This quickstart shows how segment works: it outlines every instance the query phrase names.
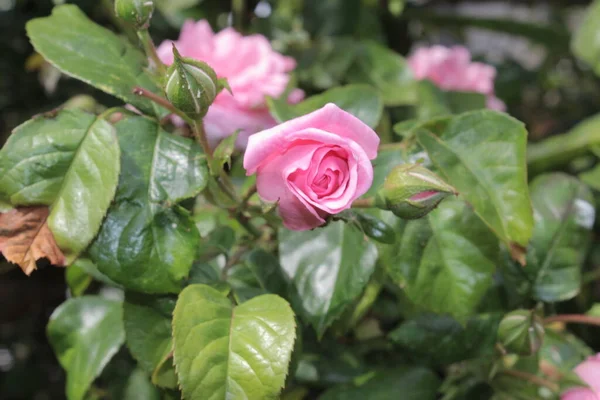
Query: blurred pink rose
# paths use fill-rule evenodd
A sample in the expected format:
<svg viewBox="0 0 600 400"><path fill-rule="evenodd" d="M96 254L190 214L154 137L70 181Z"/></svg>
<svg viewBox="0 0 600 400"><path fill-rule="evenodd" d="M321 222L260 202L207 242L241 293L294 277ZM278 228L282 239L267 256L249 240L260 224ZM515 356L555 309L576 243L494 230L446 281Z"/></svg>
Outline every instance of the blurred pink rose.
<svg viewBox="0 0 600 400"><path fill-rule="evenodd" d="M294 230L308 230L324 224L326 216L338 213L350 207L353 201L362 195L370 188L373 178L373 168L370 160L376 158L379 142L379 138L373 130L357 118L332 104L327 104L323 108L301 117L288 121L270 129L258 133L250 137L244 159L244 166L248 176L257 172L257 188L260 198L270 202L279 202L279 213L286 228Z"/></svg>
<svg viewBox="0 0 600 400"><path fill-rule="evenodd" d="M589 358L577 366L574 370L579 377L591 387L589 388L577 388L569 390L561 396L561 400L600 400L600 353Z"/></svg>
<svg viewBox="0 0 600 400"><path fill-rule="evenodd" d="M428 79L444 90L477 92L487 95L487 108L503 111L506 107L504 103L494 95L494 80L497 72L494 67L482 63L472 62L469 50L462 46L446 47L437 45L427 48L419 48L408 58L408 62L416 78L420 80Z"/></svg>
<svg viewBox="0 0 600 400"><path fill-rule="evenodd" d="M163 62L169 65L173 62L172 43L176 46L182 56L200 60L206 62L214 69L218 76L227 78L234 96L225 90L218 95L204 119L205 129L212 146L238 129L242 130L238 140L238 145L243 148L247 141L248 136L258 131L274 126L276 122L270 115L265 104L265 96L279 97L284 92L289 80L289 72L295 68L295 60L275 52L266 38L261 35L242 36L232 28L227 28L217 33L213 32L208 22L204 20L196 22L189 20L183 26L178 41L164 41L157 49L159 56ZM301 101L304 92L296 90L291 93L289 100L293 102Z"/></svg>

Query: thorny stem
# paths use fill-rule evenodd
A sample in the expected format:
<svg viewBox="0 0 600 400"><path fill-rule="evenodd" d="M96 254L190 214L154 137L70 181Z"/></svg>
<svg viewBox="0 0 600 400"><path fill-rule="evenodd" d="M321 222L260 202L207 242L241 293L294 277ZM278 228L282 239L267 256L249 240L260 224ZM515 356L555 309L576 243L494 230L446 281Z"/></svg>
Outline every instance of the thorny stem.
<svg viewBox="0 0 600 400"><path fill-rule="evenodd" d="M165 64L161 61L158 55L155 47L151 37L147 28L143 29L140 29L137 33L146 54L152 61L160 75L165 75L167 71Z"/></svg>
<svg viewBox="0 0 600 400"><path fill-rule="evenodd" d="M544 324L549 324L555 322L576 323L590 325L600 326L600 317L595 317L586 315L578 314L565 314L561 315L556 315L548 317L544 319Z"/></svg>
<svg viewBox="0 0 600 400"><path fill-rule="evenodd" d="M375 206L375 199L371 197L371 198L362 199L358 199L353 202L352 205L353 208L374 208Z"/></svg>
<svg viewBox="0 0 600 400"><path fill-rule="evenodd" d="M186 122L191 123L190 119L184 114L179 110L174 107L169 101L162 97L148 90L141 87L135 86L132 92L137 95L144 97L150 100L171 112L172 113L177 115L186 121Z"/></svg>
<svg viewBox="0 0 600 400"><path fill-rule="evenodd" d="M505 375L507 375L524 380L537 385L545 387L555 392L559 391L559 386L555 383L538 376L523 371L513 370L505 370L500 372Z"/></svg>
<svg viewBox="0 0 600 400"><path fill-rule="evenodd" d="M243 208L245 208L249 200L257 191L257 189L256 184L253 184L252 186L247 189L242 198L242 201L240 206Z"/></svg>
<svg viewBox="0 0 600 400"><path fill-rule="evenodd" d="M237 250L227 261L221 272L221 276L222 280L226 280L229 269L239 262L243 255L249 250L247 246L243 246Z"/></svg>

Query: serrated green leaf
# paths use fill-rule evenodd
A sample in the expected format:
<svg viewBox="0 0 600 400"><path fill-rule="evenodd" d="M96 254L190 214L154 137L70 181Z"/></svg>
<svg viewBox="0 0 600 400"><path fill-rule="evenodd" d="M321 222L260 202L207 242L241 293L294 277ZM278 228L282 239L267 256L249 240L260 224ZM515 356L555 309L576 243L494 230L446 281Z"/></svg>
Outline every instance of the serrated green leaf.
<svg viewBox="0 0 600 400"><path fill-rule="evenodd" d="M417 82L413 77L412 71L404 58L385 46L378 43L365 41L360 44L355 61L353 65L348 72L348 78L351 83L366 83L375 87L380 93L386 106L396 106L401 105L414 104L417 99Z"/></svg>
<svg viewBox="0 0 600 400"><path fill-rule="evenodd" d="M440 380L434 372L422 367L400 367L384 372L380 372L369 378L366 382L340 386L331 388L322 395L318 400L396 400L401 398L403 400L433 400L437 398L437 392L440 385Z"/></svg>
<svg viewBox="0 0 600 400"><path fill-rule="evenodd" d="M205 158L197 144L189 139L168 134L153 120L138 116L127 115L116 124L118 137L122 152L121 159L122 170L115 198L96 240L90 248L90 254L100 271L116 282L132 290L151 293L178 292L192 265L200 238L194 223L188 212L177 205L180 201L196 196L206 187L208 176Z"/></svg>
<svg viewBox="0 0 600 400"><path fill-rule="evenodd" d="M184 397L191 400L244 398L249 400L276 399L284 384L295 338L295 325L294 316L286 301L275 295L262 295L234 307L226 296L206 285L190 285L181 292L175 309L173 322L174 358L180 385Z"/></svg>
<svg viewBox="0 0 600 400"><path fill-rule="evenodd" d="M290 104L284 99L278 99L268 98L267 103L271 114L278 122L282 122L307 114L320 108L329 103L333 103L361 120L366 124L373 128L377 126L382 115L383 109L383 103L380 97L374 89L370 86L357 84L334 88L326 91L318 95L312 96L297 104Z"/></svg>
<svg viewBox="0 0 600 400"><path fill-rule="evenodd" d="M176 300L174 296L152 296L131 292L126 292L123 308L123 321L125 332L126 343L133 357L137 360L138 364L148 375L153 374L160 368L161 383L167 381L166 377L169 372L168 364L164 362L166 357L172 352L171 323L172 315ZM171 382L176 381L173 366L170 370ZM168 387L175 388L176 384Z"/></svg>
<svg viewBox="0 0 600 400"><path fill-rule="evenodd" d="M404 322L389 334L389 338L398 344L420 360L437 365L444 365L481 357L491 357L495 354L496 335L502 315L498 314L482 314L470 317L464 325L449 316L432 314L423 314Z"/></svg>
<svg viewBox="0 0 600 400"><path fill-rule="evenodd" d="M54 350L60 363L67 373L66 395L69 400L78 400L82 399L93 381L102 371L106 365L121 346L125 338L122 322L122 314L121 303L95 296L85 296L78 298L70 299L65 302L54 311L47 326L48 339Z"/></svg>
<svg viewBox="0 0 600 400"><path fill-rule="evenodd" d="M575 297L579 292L581 284L581 269L590 244L595 215L594 199L590 189L575 178L561 173L540 175L531 184L531 197L534 210L535 225L527 256L527 267L525 271L533 282L533 295L535 299L548 302L564 301Z"/></svg>
<svg viewBox="0 0 600 400"><path fill-rule="evenodd" d="M472 205L475 212L508 247L515 250L515 257L521 257L520 249L526 246L531 236L533 227L533 219L527 184L526 151L527 133L522 123L503 113L486 110L470 112L453 117L437 119L418 128L416 134L418 140L428 153L433 163L444 178L458 190L461 196Z"/></svg>
<svg viewBox="0 0 600 400"><path fill-rule="evenodd" d="M498 241L493 234L470 209L467 205L458 200L447 200L425 218L407 222L396 219L398 228L397 241L395 245L380 245L381 262L387 269L392 279L403 288L408 298L419 308L441 314L449 314L462 321L472 314L491 285L498 252Z"/></svg>
<svg viewBox="0 0 600 400"><path fill-rule="evenodd" d="M330 324L342 314L346 307L353 303L362 292L374 270L377 257L377 248L357 228L342 222L331 222L325 227L309 231L291 231L284 229L279 230L279 245L280 263L286 275L291 282L291 300L295 310L302 318L313 326L320 338Z"/></svg>
<svg viewBox="0 0 600 400"><path fill-rule="evenodd" d="M436 117L452 114L457 114L469 111L486 108L486 96L480 93L449 91L444 91L428 80L423 80L418 83L418 96L419 100L417 104L417 117L422 120L430 119Z"/></svg>
<svg viewBox="0 0 600 400"><path fill-rule="evenodd" d="M160 393L157 388L153 386L145 372L140 369L136 368L131 374L127 382L124 395L123 400L160 400L161 398Z"/></svg>
<svg viewBox="0 0 600 400"><path fill-rule="evenodd" d="M597 40L600 33L600 1L596 0L590 4L584 14L584 18L582 23L578 25L577 29L572 37L571 44L571 49L575 56L585 62L595 70L596 74L600 75L600 42Z"/></svg>
<svg viewBox="0 0 600 400"><path fill-rule="evenodd" d="M3 172L0 178L0 191L14 206L49 205L50 211L47 222L59 246L65 255L67 264L71 263L90 243L98 231L115 192L120 169L119 148L114 127L104 119L78 110L62 110L52 117L37 117L17 127L0 152L0 168Z"/></svg>
<svg viewBox="0 0 600 400"><path fill-rule="evenodd" d="M163 116L167 112L146 99L133 93L133 87L140 86L158 94L159 90L145 70L147 66L147 60L144 54L129 43L123 40L109 30L93 22L75 5L61 5L54 8L51 16L31 20L26 24L27 33L35 49L47 60L63 72L113 95L142 110Z"/></svg>

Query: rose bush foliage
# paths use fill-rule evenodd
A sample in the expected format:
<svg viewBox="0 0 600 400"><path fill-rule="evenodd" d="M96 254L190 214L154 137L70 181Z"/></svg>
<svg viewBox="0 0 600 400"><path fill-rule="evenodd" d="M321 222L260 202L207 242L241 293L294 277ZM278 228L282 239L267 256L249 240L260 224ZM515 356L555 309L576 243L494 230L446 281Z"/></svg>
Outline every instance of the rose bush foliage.
<svg viewBox="0 0 600 400"><path fill-rule="evenodd" d="M132 357L118 398L179 399L353 399L357 398L456 399L599 399L600 366L589 331L600 325L598 308L589 309L595 295L585 289L599 275L588 267L597 257L595 241L597 183L597 118L592 117L569 132L529 144L526 126L512 115L496 85L502 74L491 65L474 61L466 47L417 47L405 57L386 46L379 36L359 32L350 40L343 15L354 6L371 12L375 2L305 2L300 19L291 2L274 9L269 30L246 19L245 2L233 1L233 26L213 30L216 21L185 19L162 2L155 2L170 23L181 26L178 40L165 40L155 49L151 36L153 1L116 0L115 16L128 38L94 23L75 4L56 5L51 15L29 21L26 32L37 53L58 70L119 99L118 107L82 107L76 101L33 117L15 129L0 152L0 253L30 275L43 258L64 268L70 298L54 311L47 326L47 336L67 376L65 394L69 400L102 398L103 372L113 368L115 353ZM584 40L600 33L597 3L573 37L572 53L584 63L595 63L596 42ZM294 36L301 19L308 41ZM420 9L406 5L409 18ZM389 8L396 17L404 10Z"/></svg>

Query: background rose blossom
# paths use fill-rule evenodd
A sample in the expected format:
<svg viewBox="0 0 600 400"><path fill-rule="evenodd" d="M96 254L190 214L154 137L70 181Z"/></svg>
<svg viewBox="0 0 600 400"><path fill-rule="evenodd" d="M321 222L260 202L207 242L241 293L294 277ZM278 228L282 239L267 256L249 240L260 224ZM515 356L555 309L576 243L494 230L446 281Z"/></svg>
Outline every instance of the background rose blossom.
<svg viewBox="0 0 600 400"><path fill-rule="evenodd" d="M481 93L487 95L487 108L504 111L506 107L504 103L494 95L494 81L496 74L495 68L489 65L477 62L472 62L469 50L463 46L446 47L438 45L426 48L419 48L408 58L408 62L416 78L420 80L425 79L430 80L443 90L466 91Z"/></svg>
<svg viewBox="0 0 600 400"><path fill-rule="evenodd" d="M257 188L259 196L269 202L279 202L279 212L285 227L294 230L308 230L324 224L327 216L351 207L352 202L363 194L370 188L373 178L373 168L370 160L376 158L379 142L379 138L373 130L357 118L332 104L327 104L321 109L251 136L249 140L244 159L244 166L248 176L257 172Z"/></svg>
<svg viewBox="0 0 600 400"><path fill-rule="evenodd" d="M173 62L172 43L176 46L182 56L196 59L206 62L214 69L218 76L227 78L234 95L224 90L218 95L204 119L205 128L210 142L214 146L219 140L230 135L238 129L242 130L238 140L238 146L244 147L250 134L275 125L275 121L270 115L265 104L265 96L278 97L282 95L289 81L289 72L295 68L295 60L275 52L266 38L259 34L243 36L232 28L227 28L217 33L213 32L208 22L204 20L196 22L189 20L183 26L178 41L164 41L157 50L162 61L169 65ZM295 89L288 99L294 103L303 99L303 92Z"/></svg>
<svg viewBox="0 0 600 400"><path fill-rule="evenodd" d="M577 366L574 370L579 377L591 387L589 388L579 388L571 389L561 396L561 400L600 400L600 352L594 356L592 356Z"/></svg>

